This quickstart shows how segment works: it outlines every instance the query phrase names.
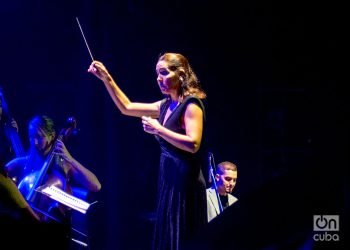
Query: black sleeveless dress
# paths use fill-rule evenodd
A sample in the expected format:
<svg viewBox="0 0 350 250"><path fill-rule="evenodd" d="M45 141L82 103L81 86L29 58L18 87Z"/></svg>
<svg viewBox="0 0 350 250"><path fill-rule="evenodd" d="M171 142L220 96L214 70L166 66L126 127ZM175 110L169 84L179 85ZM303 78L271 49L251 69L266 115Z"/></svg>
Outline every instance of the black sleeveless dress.
<svg viewBox="0 0 350 250"><path fill-rule="evenodd" d="M194 154L180 149L172 145L160 137L156 136L161 148L160 164L158 186L157 218L153 243L153 249L158 250L179 250L186 243L192 240L196 233L207 221L205 181L201 169L201 150ZM197 105L202 109L204 115L204 107L201 100L192 96L188 96L183 101L170 115L164 126L173 131L181 134L185 134L185 130L181 126L181 117L183 116L188 104L193 103ZM167 110L172 100L166 99L161 104L159 121L162 125Z"/></svg>

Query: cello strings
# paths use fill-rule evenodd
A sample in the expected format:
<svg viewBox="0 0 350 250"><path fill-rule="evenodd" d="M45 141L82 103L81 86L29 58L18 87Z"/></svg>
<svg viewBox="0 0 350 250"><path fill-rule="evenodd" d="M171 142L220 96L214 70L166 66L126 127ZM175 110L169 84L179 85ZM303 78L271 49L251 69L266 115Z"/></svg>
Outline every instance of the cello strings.
<svg viewBox="0 0 350 250"><path fill-rule="evenodd" d="M88 44L83 31L79 21L78 17L76 17L77 22L82 35L87 48L89 53L92 60L93 62L94 60L94 59L92 55L91 51Z"/></svg>

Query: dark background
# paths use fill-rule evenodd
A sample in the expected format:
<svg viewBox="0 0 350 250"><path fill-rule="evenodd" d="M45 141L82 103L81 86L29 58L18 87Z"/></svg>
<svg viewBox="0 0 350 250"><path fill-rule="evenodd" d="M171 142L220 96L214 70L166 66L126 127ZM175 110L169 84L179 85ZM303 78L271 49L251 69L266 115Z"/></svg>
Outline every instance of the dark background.
<svg viewBox="0 0 350 250"><path fill-rule="evenodd" d="M225 222L218 222L205 233L213 234L206 246L220 242L215 248L232 249L235 243L249 248L280 247L280 241L289 242L298 237L307 242L314 214L340 214L341 245L345 242L346 220L345 210L349 209L348 185L345 179L348 175L348 125L346 120L348 116L346 92L338 90L337 71L340 58L337 38L339 23L337 7L304 1L160 1L123 0L119 1L69 1L13 0L2 4L0 11L1 37L0 41L1 69L0 82L10 109L19 124L22 141L27 146L27 123L35 114L47 114L56 121L57 128L61 127L70 115L77 119L80 133L66 144L73 156L97 175L103 188L94 198L98 201L87 215L91 249L149 249L152 235L155 203L159 147L154 138L143 132L140 119L122 116L113 103L101 81L86 72L91 60L75 18L79 18L94 59L102 61L132 101L153 102L162 98L156 82L155 66L159 54L168 51L181 53L187 56L207 93L207 144L217 163L226 160L235 162L239 170L238 183L233 193L242 202L223 216ZM330 241L320 246L335 248L340 245Z"/></svg>

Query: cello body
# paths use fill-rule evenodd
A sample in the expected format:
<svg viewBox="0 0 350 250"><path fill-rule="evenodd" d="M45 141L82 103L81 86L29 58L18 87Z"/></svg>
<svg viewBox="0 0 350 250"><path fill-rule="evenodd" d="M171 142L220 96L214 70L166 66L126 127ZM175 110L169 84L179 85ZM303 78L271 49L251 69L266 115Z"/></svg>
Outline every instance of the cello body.
<svg viewBox="0 0 350 250"><path fill-rule="evenodd" d="M49 221L54 220L60 222L64 222L65 218L67 215L67 207L61 204L40 192L40 188L53 185L69 193L71 192L70 186L67 181L67 175L64 171L64 168L55 162L61 163L58 158L57 161L53 161L46 172L44 177L40 176L42 172L40 170L32 171L27 172L27 175L18 183L18 188L24 197L29 197L30 192L34 191L31 197L27 200L31 207L37 212L39 216L42 221ZM33 189L38 179L42 179L41 185Z"/></svg>

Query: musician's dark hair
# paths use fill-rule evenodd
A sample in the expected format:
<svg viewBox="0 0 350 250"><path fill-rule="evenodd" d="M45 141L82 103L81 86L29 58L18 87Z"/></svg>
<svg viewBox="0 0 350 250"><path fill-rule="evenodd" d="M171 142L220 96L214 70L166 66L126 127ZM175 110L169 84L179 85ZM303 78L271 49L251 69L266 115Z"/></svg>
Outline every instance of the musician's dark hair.
<svg viewBox="0 0 350 250"><path fill-rule="evenodd" d="M221 175L222 173L223 175L225 170L230 170L237 171L237 167L234 163L227 161L226 161L219 163L217 166L217 174Z"/></svg>
<svg viewBox="0 0 350 250"><path fill-rule="evenodd" d="M38 128L42 129L45 133L45 134L52 135L55 133L54 123L52 119L49 117L45 115L37 115L33 117L29 123L29 129L32 128L36 129Z"/></svg>

